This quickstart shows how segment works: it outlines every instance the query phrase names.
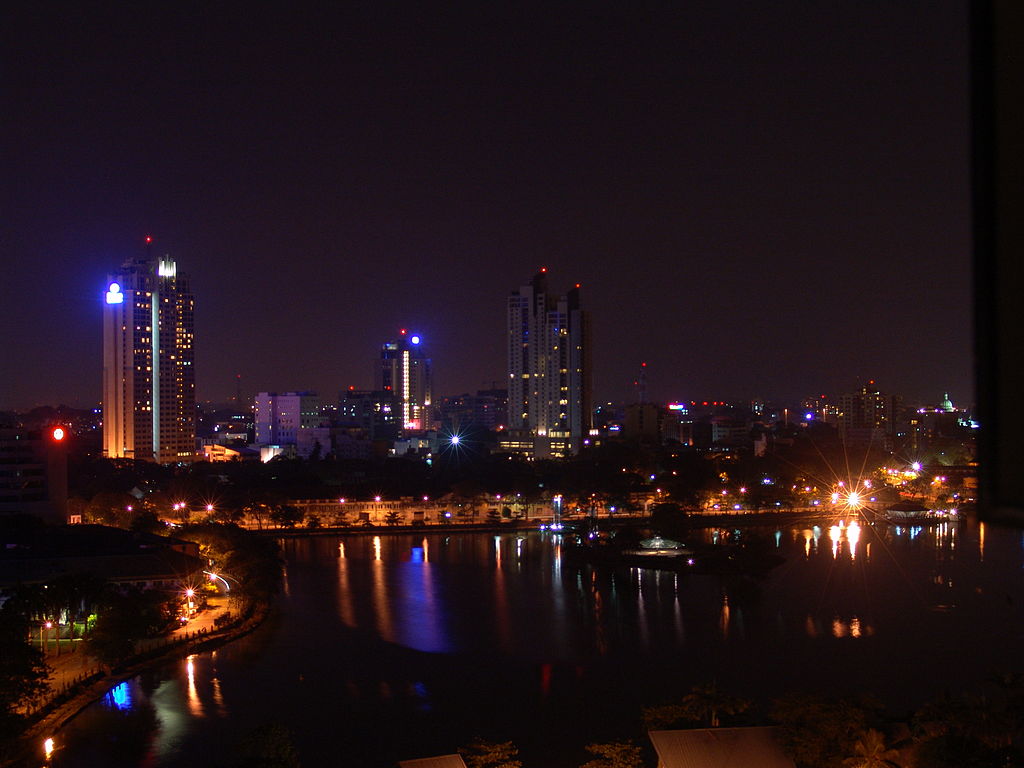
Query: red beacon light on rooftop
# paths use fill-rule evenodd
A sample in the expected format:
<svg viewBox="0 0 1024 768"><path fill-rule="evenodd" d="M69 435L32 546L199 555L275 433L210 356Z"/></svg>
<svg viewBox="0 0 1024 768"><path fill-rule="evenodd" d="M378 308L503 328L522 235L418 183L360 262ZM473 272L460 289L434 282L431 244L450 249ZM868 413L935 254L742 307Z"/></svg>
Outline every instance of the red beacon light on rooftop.
<svg viewBox="0 0 1024 768"><path fill-rule="evenodd" d="M54 427L51 433L52 439L57 442L61 442L65 438L66 434L65 430L61 427Z"/></svg>

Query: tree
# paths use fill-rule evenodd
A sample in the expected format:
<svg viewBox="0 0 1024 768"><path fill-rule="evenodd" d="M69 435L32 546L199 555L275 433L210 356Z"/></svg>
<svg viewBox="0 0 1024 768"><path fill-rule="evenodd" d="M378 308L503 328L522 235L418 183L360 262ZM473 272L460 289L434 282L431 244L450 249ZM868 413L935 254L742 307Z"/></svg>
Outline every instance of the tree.
<svg viewBox="0 0 1024 768"><path fill-rule="evenodd" d="M665 728L684 721L699 722L710 727L720 727L721 717L739 714L749 709L751 704L748 700L733 696L719 690L715 682L709 684L694 686L678 703L646 708L642 712L647 729Z"/></svg>
<svg viewBox="0 0 1024 768"><path fill-rule="evenodd" d="M95 523L117 527L128 528L133 518L133 508L140 502L128 493L102 492L96 494L85 507L84 514L84 523Z"/></svg>
<svg viewBox="0 0 1024 768"><path fill-rule="evenodd" d="M601 743L586 745L585 750L598 757L583 764L580 768L643 768L643 760L641 756L641 748L628 741L624 742Z"/></svg>
<svg viewBox="0 0 1024 768"><path fill-rule="evenodd" d="M871 700L828 699L811 695L795 694L774 702L771 714L773 719L779 725L780 743L798 766L810 768L840 768L845 758L853 753L855 743L878 717L879 705Z"/></svg>
<svg viewBox="0 0 1024 768"><path fill-rule="evenodd" d="M300 768L300 763L292 732L287 728L278 724L266 724L256 728L243 742L240 748L241 757L237 765L246 768Z"/></svg>
<svg viewBox="0 0 1024 768"><path fill-rule="evenodd" d="M888 748L882 733L873 728L869 728L854 743L852 756L845 759L842 763L849 768L898 768L898 751Z"/></svg>
<svg viewBox="0 0 1024 768"><path fill-rule="evenodd" d="M478 737L465 746L459 747L458 751L466 761L468 768L522 768L522 762L514 758L518 755L518 750L511 741L499 743L495 742L490 742Z"/></svg>
<svg viewBox="0 0 1024 768"><path fill-rule="evenodd" d="M134 589L123 592L111 590L106 597L105 604L100 610L96 624L86 641L87 650L107 667L114 667L133 654L136 641L149 636L166 626L171 617L170 602L164 594L151 590L146 591Z"/></svg>
<svg viewBox="0 0 1024 768"><path fill-rule="evenodd" d="M715 682L700 686L694 686L681 702L683 708L688 714L688 719L693 719L707 724L711 727L719 727L721 715L732 716L748 710L751 704L748 700L733 696L719 690Z"/></svg>
<svg viewBox="0 0 1024 768"><path fill-rule="evenodd" d="M305 513L296 506L287 504L275 504L270 506L269 516L272 522L282 527L294 527L299 524L301 524L305 517Z"/></svg>
<svg viewBox="0 0 1024 768"><path fill-rule="evenodd" d="M21 732L23 718L16 712L23 703L46 691L49 674L42 651L32 646L27 639L30 625L27 615L21 610L23 604L19 600L10 599L0 609L0 741L5 741Z"/></svg>

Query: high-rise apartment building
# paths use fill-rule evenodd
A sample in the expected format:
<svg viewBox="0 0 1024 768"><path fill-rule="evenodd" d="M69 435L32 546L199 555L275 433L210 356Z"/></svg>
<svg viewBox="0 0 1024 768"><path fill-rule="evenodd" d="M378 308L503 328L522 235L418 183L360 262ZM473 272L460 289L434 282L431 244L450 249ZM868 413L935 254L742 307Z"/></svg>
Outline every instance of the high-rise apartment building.
<svg viewBox="0 0 1024 768"><path fill-rule="evenodd" d="M431 363L421 336L402 329L397 340L384 343L381 348L381 353L375 376L375 389L392 394L403 432L431 429L433 420L432 411L433 405Z"/></svg>
<svg viewBox="0 0 1024 768"><path fill-rule="evenodd" d="M127 261L117 274L109 276L103 307L103 455L110 458L131 458L167 463L192 461L195 457L194 299L186 275L177 271L175 260L164 258Z"/></svg>
<svg viewBox="0 0 1024 768"><path fill-rule="evenodd" d="M296 445L300 431L322 427L325 421L321 407L321 400L315 392L260 392L255 396L254 407L255 442L259 445Z"/></svg>
<svg viewBox="0 0 1024 768"><path fill-rule="evenodd" d="M581 309L579 284L563 296L550 295L547 288L546 271L542 269L529 283L510 294L507 307L508 379L508 438L500 443L504 449L531 455L538 458L567 456L579 452L591 429L591 403L589 322L587 314Z"/></svg>
<svg viewBox="0 0 1024 768"><path fill-rule="evenodd" d="M874 380L870 380L857 391L840 395L838 399L839 420L838 424L841 438L849 444L865 444L874 443L891 447L891 442L902 407L902 399L898 396L881 393Z"/></svg>

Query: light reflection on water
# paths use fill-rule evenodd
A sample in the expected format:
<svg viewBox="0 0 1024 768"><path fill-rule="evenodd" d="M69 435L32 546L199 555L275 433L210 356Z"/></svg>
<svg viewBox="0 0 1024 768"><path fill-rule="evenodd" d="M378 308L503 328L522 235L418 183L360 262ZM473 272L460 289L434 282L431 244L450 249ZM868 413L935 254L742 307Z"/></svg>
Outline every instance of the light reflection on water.
<svg viewBox="0 0 1024 768"><path fill-rule="evenodd" d="M288 719L312 751L310 765L331 755L328 740L365 738L380 747L370 722L393 722L414 751L388 753L386 762L453 750L458 727L484 727L490 713L509 711L501 737L525 741L569 713L599 701L610 722L636 716L638 705L655 703L668 691L715 676L723 686L750 696L775 696L793 685L835 691L836 674L855 666L858 676L840 676L842 684L893 697L925 696L929 687L947 686L954 672L972 681L984 679L983 665L1008 658L1024 597L1019 575L1024 556L1019 535L953 523L895 528L822 520L762 531L767 548L787 560L763 578L628 568L596 570L566 558L562 536L546 534L386 535L297 539L284 542L291 595L282 604L283 619L211 655L200 653L169 667L144 686L138 679L110 692L101 706L152 708L158 722L147 750L153 767L184 765L209 743L214 722L234 732L275 717ZM695 543L746 541L757 531L730 528L701 530ZM995 639L992 660L979 653L967 659L956 647ZM787 669L815 669L816 676L793 678ZM606 691L609 668L622 691ZM893 677L891 660L910 658ZM931 669L950 670L940 679Z"/></svg>

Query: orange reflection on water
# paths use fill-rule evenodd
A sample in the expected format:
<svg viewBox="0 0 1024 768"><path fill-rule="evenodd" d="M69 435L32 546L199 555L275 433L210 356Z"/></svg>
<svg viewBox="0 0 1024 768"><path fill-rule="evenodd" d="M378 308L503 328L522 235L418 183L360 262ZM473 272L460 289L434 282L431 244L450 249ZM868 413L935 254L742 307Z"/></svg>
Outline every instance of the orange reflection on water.
<svg viewBox="0 0 1024 768"><path fill-rule="evenodd" d="M344 543L339 543L339 555L337 566L338 585L337 589L339 614L344 624L350 627L355 627L355 616L349 580L348 562L345 557L345 550Z"/></svg>
<svg viewBox="0 0 1024 768"><path fill-rule="evenodd" d="M188 685L188 700L189 710L192 715L198 717L202 717L204 713L201 701L198 694L195 682L194 655L189 655L186 660L186 664Z"/></svg>
<svg viewBox="0 0 1024 768"><path fill-rule="evenodd" d="M214 701L217 705L219 714L223 715L227 714L219 678L215 676L211 680L213 687L213 695Z"/></svg>
<svg viewBox="0 0 1024 768"><path fill-rule="evenodd" d="M380 537L374 537L374 543L376 555L373 565L373 598L377 627L380 635L389 642L395 642L393 621L388 593L387 575L385 570L385 566L380 557Z"/></svg>

